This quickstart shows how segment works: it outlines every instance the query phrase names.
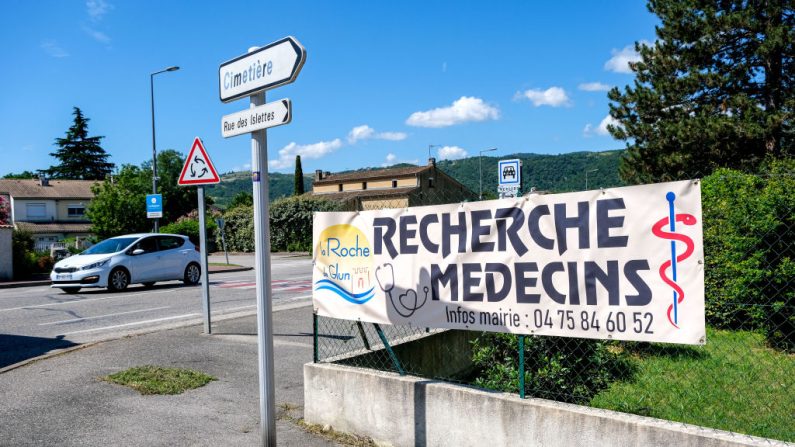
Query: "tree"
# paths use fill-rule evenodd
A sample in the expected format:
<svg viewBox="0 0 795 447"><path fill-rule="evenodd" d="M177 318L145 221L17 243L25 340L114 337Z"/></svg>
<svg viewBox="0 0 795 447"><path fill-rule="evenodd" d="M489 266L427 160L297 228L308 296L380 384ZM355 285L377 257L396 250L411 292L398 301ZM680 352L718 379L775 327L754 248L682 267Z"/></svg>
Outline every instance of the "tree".
<svg viewBox="0 0 795 447"><path fill-rule="evenodd" d="M42 171L53 178L70 179L102 180L111 173L115 165L107 161L109 156L100 145L102 136L88 137L88 123L89 119L84 116L78 107L74 107L74 120L73 124L66 133L66 138L56 138L56 143L60 148L50 155L59 160L59 164Z"/></svg>
<svg viewBox="0 0 795 447"><path fill-rule="evenodd" d="M93 186L94 197L88 207L87 214L92 223L91 232L102 238L128 233L151 231L152 223L146 216L145 211L146 207L145 198L151 191L151 161L146 161L139 166L124 165L119 173L112 179L106 179L103 183ZM185 160L179 152L172 150L160 151L157 158L159 178L158 191L163 197L163 217L161 221L163 226L175 221L180 217L189 213L197 207L197 191L195 187L181 187L176 184Z"/></svg>
<svg viewBox="0 0 795 447"><path fill-rule="evenodd" d="M253 197L252 193L245 191L241 191L233 197L231 202L228 209L230 209L242 206L249 206L249 207L253 206Z"/></svg>
<svg viewBox="0 0 795 447"><path fill-rule="evenodd" d="M3 179L28 179L37 178L37 174L31 171L26 170L20 173L9 173L3 176Z"/></svg>
<svg viewBox="0 0 795 447"><path fill-rule="evenodd" d="M295 167L294 182L294 195L298 196L304 194L304 181L300 155L296 155Z"/></svg>
<svg viewBox="0 0 795 447"><path fill-rule="evenodd" d="M8 208L8 203L5 197L4 196L0 196L0 225L7 224L8 224L9 211Z"/></svg>
<svg viewBox="0 0 795 447"><path fill-rule="evenodd" d="M623 93L616 87L609 92L610 114L618 123L607 127L614 137L627 142L628 152L621 165L621 177L628 182L645 182L668 178L705 176L721 166L747 171L756 171L766 159L790 157L794 154L792 118L795 101L795 18L792 0L773 0L761 2L742 0L649 0L648 9L662 20L656 29L657 41L651 45L635 43L642 60L629 64L636 77L633 85L625 87Z"/></svg>

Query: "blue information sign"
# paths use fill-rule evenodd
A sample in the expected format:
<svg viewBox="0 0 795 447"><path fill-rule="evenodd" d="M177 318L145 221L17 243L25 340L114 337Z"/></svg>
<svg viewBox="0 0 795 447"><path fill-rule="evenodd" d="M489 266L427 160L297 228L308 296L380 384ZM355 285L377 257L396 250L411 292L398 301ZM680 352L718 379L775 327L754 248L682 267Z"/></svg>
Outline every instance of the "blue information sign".
<svg viewBox="0 0 795 447"><path fill-rule="evenodd" d="M146 196L146 202L147 218L161 218L163 209L162 196L161 194L150 194Z"/></svg>

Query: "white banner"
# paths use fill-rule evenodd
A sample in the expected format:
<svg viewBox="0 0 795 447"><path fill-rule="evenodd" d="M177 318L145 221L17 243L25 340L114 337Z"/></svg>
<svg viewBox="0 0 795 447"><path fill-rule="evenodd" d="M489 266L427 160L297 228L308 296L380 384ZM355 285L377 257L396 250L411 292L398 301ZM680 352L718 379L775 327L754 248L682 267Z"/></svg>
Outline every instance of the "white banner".
<svg viewBox="0 0 795 447"><path fill-rule="evenodd" d="M696 344L705 344L703 245L700 182L694 180L552 195L536 195L510 199L376 211L315 213L313 231L313 302L318 315L366 322L539 335Z"/></svg>

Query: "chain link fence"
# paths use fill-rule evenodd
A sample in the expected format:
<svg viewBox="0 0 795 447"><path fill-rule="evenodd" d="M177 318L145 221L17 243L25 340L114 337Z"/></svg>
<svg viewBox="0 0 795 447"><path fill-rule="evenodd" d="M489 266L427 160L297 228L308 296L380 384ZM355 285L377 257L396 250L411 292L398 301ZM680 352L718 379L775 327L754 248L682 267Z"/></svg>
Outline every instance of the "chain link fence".
<svg viewBox="0 0 795 447"><path fill-rule="evenodd" d="M702 180L707 336L706 345L699 346L528 336L373 324L315 316L315 362L331 362L477 386L486 389L625 412L786 441L795 441L795 198L795 171L792 163L784 163L759 176L721 169ZM359 204L358 209L393 208L477 200L479 194L437 188L423 191L422 200L378 198L378 207ZM595 188L621 185L590 185ZM681 175L680 179L701 177Z"/></svg>

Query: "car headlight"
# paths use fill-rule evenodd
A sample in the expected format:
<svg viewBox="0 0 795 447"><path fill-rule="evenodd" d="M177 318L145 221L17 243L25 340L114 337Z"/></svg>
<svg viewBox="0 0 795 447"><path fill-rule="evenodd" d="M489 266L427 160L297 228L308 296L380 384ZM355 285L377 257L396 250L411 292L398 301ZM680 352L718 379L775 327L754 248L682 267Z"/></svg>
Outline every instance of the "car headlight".
<svg viewBox="0 0 795 447"><path fill-rule="evenodd" d="M101 267L107 264L110 260L111 259L108 259L100 261L81 267L81 270L89 270Z"/></svg>

